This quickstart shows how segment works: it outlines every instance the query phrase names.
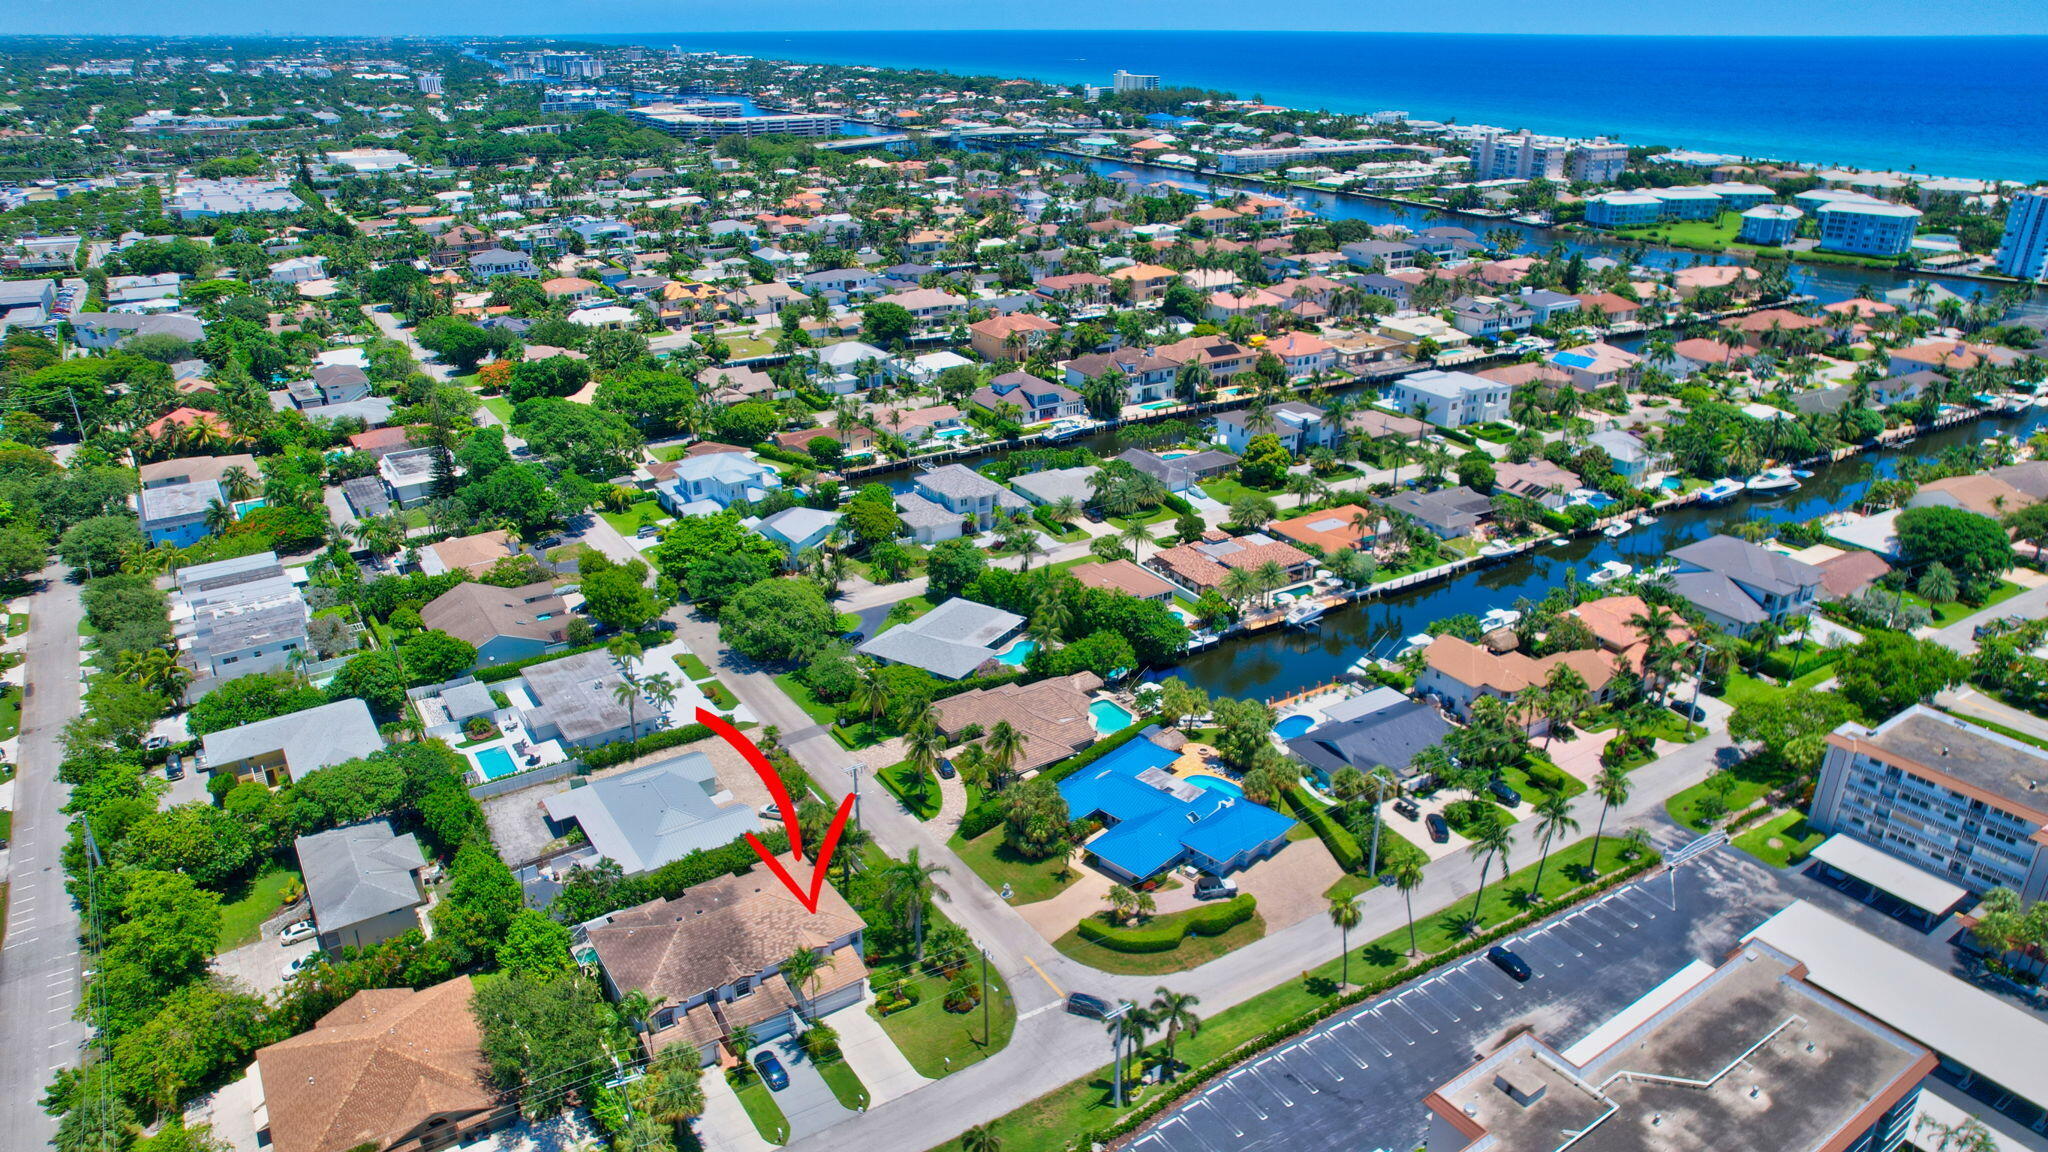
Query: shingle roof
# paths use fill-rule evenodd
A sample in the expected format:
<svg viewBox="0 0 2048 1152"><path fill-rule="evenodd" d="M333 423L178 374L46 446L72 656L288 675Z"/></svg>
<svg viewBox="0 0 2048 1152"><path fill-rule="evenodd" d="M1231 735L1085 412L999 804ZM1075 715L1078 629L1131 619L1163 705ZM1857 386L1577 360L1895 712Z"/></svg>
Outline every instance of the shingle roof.
<svg viewBox="0 0 2048 1152"><path fill-rule="evenodd" d="M416 907L423 899L413 875L425 862L415 835L396 836L389 821L380 819L337 828L296 839L295 846L317 926L322 933L333 932L402 909Z"/></svg>
<svg viewBox="0 0 2048 1152"><path fill-rule="evenodd" d="M983 663L998 655L991 645L1021 628L1026 621L1019 615L958 597L947 601L918 619L891 629L860 645L858 651L884 660L923 668L941 677L957 679L970 674Z"/></svg>
<svg viewBox="0 0 2048 1152"><path fill-rule="evenodd" d="M727 844L758 826L753 812L743 804L732 802L708 757L700 753L687 753L546 797L542 803L552 821L576 820L597 852L617 862L626 875L639 875L690 853Z"/></svg>
<svg viewBox="0 0 2048 1152"><path fill-rule="evenodd" d="M1719 572L1750 586L1781 595L1790 595L1799 589L1819 586L1822 575L1818 568L1771 550L1728 535L1717 535L1670 551L1669 555L1686 566Z"/></svg>
<svg viewBox="0 0 2048 1152"><path fill-rule="evenodd" d="M383 749L384 743L364 701L350 698L208 734L202 738L204 757L209 765L229 764L271 752L281 752L293 780L321 767L368 756Z"/></svg>
<svg viewBox="0 0 2048 1152"><path fill-rule="evenodd" d="M478 648L500 636L554 643L565 642L568 608L549 582L544 581L511 590L472 582L461 583L422 607L419 614L426 627L448 633Z"/></svg>

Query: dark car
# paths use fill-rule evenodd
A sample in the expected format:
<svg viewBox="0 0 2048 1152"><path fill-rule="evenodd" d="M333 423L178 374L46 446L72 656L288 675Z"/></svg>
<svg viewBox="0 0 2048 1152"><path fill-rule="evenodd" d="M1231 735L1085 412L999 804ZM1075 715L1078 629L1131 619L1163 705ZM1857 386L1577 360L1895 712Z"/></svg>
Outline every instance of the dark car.
<svg viewBox="0 0 2048 1152"><path fill-rule="evenodd" d="M1706 715L1704 709L1689 701L1673 699L1666 704L1670 709L1682 717L1693 722L1704 722Z"/></svg>
<svg viewBox="0 0 2048 1152"><path fill-rule="evenodd" d="M1504 804L1511 807L1522 804L1522 795L1504 780L1496 777L1488 783L1488 791Z"/></svg>
<svg viewBox="0 0 2048 1152"><path fill-rule="evenodd" d="M1065 1004L1065 1010L1072 1014L1100 1020L1107 1019L1113 1008L1109 1001L1089 994L1076 992L1068 994Z"/></svg>
<svg viewBox="0 0 2048 1152"><path fill-rule="evenodd" d="M953 779L956 775L956 769L950 760L939 759L936 770L941 779Z"/></svg>
<svg viewBox="0 0 2048 1152"><path fill-rule="evenodd" d="M1431 840L1436 843L1447 843L1449 836L1449 826L1444 817L1438 813L1430 813L1425 820L1426 829Z"/></svg>
<svg viewBox="0 0 2048 1152"><path fill-rule="evenodd" d="M165 766L165 775L167 780L175 781L181 779L186 772L181 757L177 752L173 751L168 755Z"/></svg>
<svg viewBox="0 0 2048 1152"><path fill-rule="evenodd" d="M1533 973L1528 964L1514 952L1501 946L1492 946L1487 953L1488 960L1517 982L1525 982L1530 979Z"/></svg>
<svg viewBox="0 0 2048 1152"><path fill-rule="evenodd" d="M1392 807L1396 813L1410 820L1420 819L1420 808L1413 800L1404 797L1395 801Z"/></svg>
<svg viewBox="0 0 2048 1152"><path fill-rule="evenodd" d="M779 1059L770 1051L763 1050L754 1055L753 1062L770 1091L781 1091L789 1086L789 1076Z"/></svg>
<svg viewBox="0 0 2048 1152"><path fill-rule="evenodd" d="M1204 874L1196 881L1193 892L1196 899L1201 900L1234 898L1238 893L1238 887L1235 881L1225 877Z"/></svg>
<svg viewBox="0 0 2048 1152"><path fill-rule="evenodd" d="M846 644L855 645L864 642L867 637L865 631L853 630L842 634L839 639Z"/></svg>

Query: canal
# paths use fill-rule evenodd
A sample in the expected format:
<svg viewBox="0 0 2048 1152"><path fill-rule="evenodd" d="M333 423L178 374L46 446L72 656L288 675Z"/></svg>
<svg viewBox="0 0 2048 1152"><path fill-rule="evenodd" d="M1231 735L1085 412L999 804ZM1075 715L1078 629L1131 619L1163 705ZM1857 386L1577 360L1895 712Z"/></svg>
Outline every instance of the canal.
<svg viewBox="0 0 2048 1152"><path fill-rule="evenodd" d="M1902 461L1935 458L1951 446L1972 444L2001 431L2024 437L2048 423L2048 410L2029 408L2016 416L1988 416L1923 436L1910 444L1877 450L1818 467L1799 490L1772 499L1742 495L1720 507L1693 505L1657 513L1657 522L1617 538L1595 535L1576 538L1563 546L1544 545L1508 561L1464 571L1447 580L1332 610L1315 630L1300 631L1280 629L1230 640L1191 657L1172 673L1214 695L1266 699L1286 696L1335 679L1370 650L1386 655L1402 640L1445 617L1511 607L1523 597L1536 602L1563 583L1568 569L1585 578L1605 561L1618 561L1640 568L1656 562L1675 548L1732 529L1743 521L1795 522L1853 506L1873 478L1895 476Z"/></svg>

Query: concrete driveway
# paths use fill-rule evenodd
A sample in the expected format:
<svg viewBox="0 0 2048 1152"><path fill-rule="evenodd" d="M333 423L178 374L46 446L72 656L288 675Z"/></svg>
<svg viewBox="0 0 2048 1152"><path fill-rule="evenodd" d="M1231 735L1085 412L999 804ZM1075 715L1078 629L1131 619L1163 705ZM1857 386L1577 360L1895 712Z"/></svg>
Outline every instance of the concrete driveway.
<svg viewBox="0 0 2048 1152"><path fill-rule="evenodd" d="M870 990L859 1003L826 1015L821 1020L839 1034L843 1058L865 1085L870 1096L870 1107L877 1107L933 1081L920 1074L867 1009L874 1001Z"/></svg>
<svg viewBox="0 0 2048 1152"><path fill-rule="evenodd" d="M715 1067L705 1070L701 1081L706 1099L705 1110L693 1127L706 1152L769 1152L774 1146L761 1136L721 1070Z"/></svg>
<svg viewBox="0 0 2048 1152"><path fill-rule="evenodd" d="M284 985L284 969L292 960L311 955L317 948L317 939L308 939L286 947L272 929L278 925L266 925L266 935L256 942L217 955L211 964L214 971L234 981L260 996L268 996Z"/></svg>
<svg viewBox="0 0 2048 1152"><path fill-rule="evenodd" d="M795 1037L783 1037L769 1044L789 1073L789 1086L773 1094L788 1122L792 1140L818 1132L853 1117L855 1113L842 1106Z"/></svg>

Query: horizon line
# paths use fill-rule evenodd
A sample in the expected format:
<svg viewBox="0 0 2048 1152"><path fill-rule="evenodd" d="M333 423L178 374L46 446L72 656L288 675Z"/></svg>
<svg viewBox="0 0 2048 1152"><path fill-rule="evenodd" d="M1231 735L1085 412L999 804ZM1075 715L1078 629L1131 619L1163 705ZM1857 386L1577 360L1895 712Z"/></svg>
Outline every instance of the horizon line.
<svg viewBox="0 0 2048 1152"><path fill-rule="evenodd" d="M27 32L0 34L0 41L53 39L256 40L343 40L364 39L437 41L455 39L507 40L653 36L678 37L846 34L884 34L904 36L959 34L1224 34L1242 36L1327 35L1422 36L1537 39L1603 39L1918 40L2048 39L2048 32L1888 32L1820 33L1721 32L1706 33L1589 31L1585 32L1492 32L1326 28L1276 29L1271 28L1173 27L1139 28L947 28L831 27L677 30L494 33L481 31L420 33L334 32Z"/></svg>

